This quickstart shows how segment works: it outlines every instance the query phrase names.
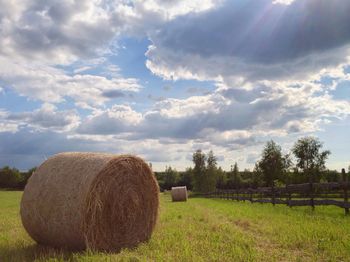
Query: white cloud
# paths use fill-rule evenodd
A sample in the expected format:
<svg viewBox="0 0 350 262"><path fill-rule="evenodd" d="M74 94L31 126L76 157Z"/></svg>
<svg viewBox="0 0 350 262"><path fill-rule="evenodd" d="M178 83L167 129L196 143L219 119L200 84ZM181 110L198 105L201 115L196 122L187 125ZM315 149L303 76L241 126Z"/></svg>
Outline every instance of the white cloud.
<svg viewBox="0 0 350 262"><path fill-rule="evenodd" d="M38 99L45 102L56 103L64 101L65 97L70 97L77 102L84 103L88 105L99 106L109 100L108 93L113 91L126 92L137 92L141 87L137 79L117 77L118 78L109 78L102 76L83 74L79 74L71 75L63 70L50 66L34 63L27 63L19 62L4 58L0 56L0 79L13 89L18 93L33 99Z"/></svg>
<svg viewBox="0 0 350 262"><path fill-rule="evenodd" d="M205 11L213 8L220 4L223 0L192 0L194 1L178 0L147 0L145 1L135 1L135 10L137 11L144 10L149 12L153 12L161 14L168 20L172 19L178 16L183 15L190 13L197 13Z"/></svg>
<svg viewBox="0 0 350 262"><path fill-rule="evenodd" d="M174 99L170 98L159 102L154 105L154 109L148 112L144 117L151 117L152 114L158 114L165 118L181 118L190 117L196 115L200 112L205 114L210 112L214 113L218 113L219 108L222 104L229 103L223 97L219 96L193 96L186 99Z"/></svg>
<svg viewBox="0 0 350 262"><path fill-rule="evenodd" d="M80 57L85 57L90 56L98 50L102 51L107 49L109 43L121 29L124 23L116 17L114 8L110 9L111 5L102 6L100 1L84 1L74 2L67 0L61 1L14 1L10 4L0 3L1 7L5 7L1 24L2 28L0 35L2 40L0 43L1 53L13 57L20 57L28 59L34 59L46 62L52 64L70 63Z"/></svg>
<svg viewBox="0 0 350 262"><path fill-rule="evenodd" d="M130 34L141 33L145 36L149 30L153 29L164 22L184 14L201 12L214 7L220 0L192 1L165 1L149 0L145 1L103 0L82 0L78 2L68 0L38 1L29 0L25 1L6 1L0 0L0 54L14 58L21 58L30 60L44 61L49 64L69 64L80 58L87 58L93 56L97 53L102 54L111 52L108 47L114 39L123 33Z"/></svg>
<svg viewBox="0 0 350 262"><path fill-rule="evenodd" d="M115 105L105 111L100 110L95 112L85 120L83 124L78 128L78 133L84 134L111 135L117 135L121 133L125 133L132 132L133 129L138 126L142 118L141 114L132 110L130 106L122 105ZM92 136L93 140L97 137Z"/></svg>
<svg viewBox="0 0 350 262"><path fill-rule="evenodd" d="M169 99L156 103L153 107L142 114L129 107L117 107L99 112L91 116L79 127L78 132L88 135L117 134L127 140L154 139L167 139L172 140L176 143L188 140L200 142L209 142L215 145L233 149L256 144L267 136L285 136L289 134L315 132L323 126L337 118L342 120L350 114L350 102L334 100L320 84L305 83L298 88L294 82L274 86L264 85L258 86L252 89L237 89L221 86L215 93L201 96L195 96L185 99Z"/></svg>
<svg viewBox="0 0 350 262"><path fill-rule="evenodd" d="M0 109L0 118L1 122L0 123L0 133L3 132L7 132L16 133L18 130L18 125L15 123L14 123L7 121L3 120L7 117L8 113L5 111Z"/></svg>
<svg viewBox="0 0 350 262"><path fill-rule="evenodd" d="M87 108L101 106L110 99L124 96L124 92L137 92L141 87L136 78L123 78L120 74L118 66L107 64L96 57L102 57L114 52L115 41L121 34L145 36L165 21L171 20L180 15L202 12L214 7L218 0L192 1L102 1L98 0L73 2L69 0L56 1L6 1L0 0L0 80L21 95L51 103L56 103L64 101L66 97L72 98L79 107ZM105 67L99 76L95 75L83 74L87 71L97 67ZM62 70L62 65L66 65L67 71ZM95 66L93 60L97 60Z"/></svg>
<svg viewBox="0 0 350 262"><path fill-rule="evenodd" d="M58 111L54 105L45 103L40 108L30 112L25 112L15 113L2 111L0 115L1 120L3 125L0 132L17 132L20 128L28 127L36 131L42 131L49 130L55 132L66 132L72 130L80 124L80 118L75 110L70 110Z"/></svg>

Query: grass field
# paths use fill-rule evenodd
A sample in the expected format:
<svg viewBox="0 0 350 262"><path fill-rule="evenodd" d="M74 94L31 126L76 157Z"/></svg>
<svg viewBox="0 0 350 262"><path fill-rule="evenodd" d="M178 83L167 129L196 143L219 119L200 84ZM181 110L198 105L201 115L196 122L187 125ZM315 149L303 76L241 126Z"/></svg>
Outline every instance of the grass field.
<svg viewBox="0 0 350 262"><path fill-rule="evenodd" d="M161 206L159 223L150 241L133 250L125 250L118 254L110 254L86 252L78 253L72 253L41 246L34 243L23 229L19 216L19 204L22 192L12 192L0 191L0 261L90 261L350 261L350 217L345 217L342 209L335 207L317 207L315 212L303 207L291 209L285 206L273 206L269 204L256 204L232 202L228 200L194 199L181 203L172 203L169 196L161 195Z"/></svg>

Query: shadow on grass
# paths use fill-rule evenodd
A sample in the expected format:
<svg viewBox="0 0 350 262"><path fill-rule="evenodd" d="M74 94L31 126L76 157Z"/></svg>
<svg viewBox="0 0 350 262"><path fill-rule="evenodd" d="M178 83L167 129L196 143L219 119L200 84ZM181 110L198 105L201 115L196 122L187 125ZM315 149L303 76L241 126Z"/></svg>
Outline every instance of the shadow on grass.
<svg viewBox="0 0 350 262"><path fill-rule="evenodd" d="M62 249L54 248L38 244L31 244L33 245L23 246L8 247L0 246L0 261L21 261L48 260L53 259L58 260L71 261L75 255L84 253L83 252L73 251Z"/></svg>

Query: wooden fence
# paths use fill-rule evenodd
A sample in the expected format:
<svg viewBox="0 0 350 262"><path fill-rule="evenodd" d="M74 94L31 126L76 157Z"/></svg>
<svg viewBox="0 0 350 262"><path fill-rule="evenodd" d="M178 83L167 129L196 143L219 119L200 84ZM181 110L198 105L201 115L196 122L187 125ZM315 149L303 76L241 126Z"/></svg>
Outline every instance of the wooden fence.
<svg viewBox="0 0 350 262"><path fill-rule="evenodd" d="M225 190L219 190L209 193L196 194L197 196L226 199L241 201L249 201L252 203L261 203L284 204L290 207L297 206L310 206L314 209L317 205L332 205L344 208L346 216L349 214L350 204L348 200L348 193L350 188L350 184L348 181L347 176L343 174L343 182L321 183L289 184L284 187L262 187L254 189L250 188L246 188Z"/></svg>

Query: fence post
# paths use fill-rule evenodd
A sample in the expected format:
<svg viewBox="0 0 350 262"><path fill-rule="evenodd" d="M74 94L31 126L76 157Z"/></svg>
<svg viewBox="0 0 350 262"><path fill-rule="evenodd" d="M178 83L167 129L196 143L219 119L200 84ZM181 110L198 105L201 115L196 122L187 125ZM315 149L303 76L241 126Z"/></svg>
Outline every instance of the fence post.
<svg viewBox="0 0 350 262"><path fill-rule="evenodd" d="M272 203L274 207L275 205L275 190L274 183L273 181L271 189L272 191Z"/></svg>
<svg viewBox="0 0 350 262"><path fill-rule="evenodd" d="M346 173L344 168L343 167L342 172L343 185L344 195L344 202L345 208L344 206L345 211L345 215L349 215L349 207L347 206L348 204L348 177Z"/></svg>
<svg viewBox="0 0 350 262"><path fill-rule="evenodd" d="M310 193L310 198L311 206L313 211L315 210L314 199L314 195L313 190L314 192L313 183L314 182L310 182L310 189L309 187Z"/></svg>
<svg viewBox="0 0 350 262"><path fill-rule="evenodd" d="M288 195L288 199L287 204L291 209L292 207L291 203L292 197L292 196L291 192L288 187L288 185L286 185L286 190Z"/></svg>

